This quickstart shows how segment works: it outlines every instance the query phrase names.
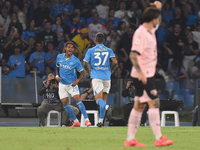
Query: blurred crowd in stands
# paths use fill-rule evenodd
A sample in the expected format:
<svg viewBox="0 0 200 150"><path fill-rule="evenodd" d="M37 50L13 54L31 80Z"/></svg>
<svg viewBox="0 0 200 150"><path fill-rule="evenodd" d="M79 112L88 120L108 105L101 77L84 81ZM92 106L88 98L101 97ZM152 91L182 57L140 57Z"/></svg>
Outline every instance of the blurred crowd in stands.
<svg viewBox="0 0 200 150"><path fill-rule="evenodd" d="M119 63L117 68L111 78L124 78L129 77L132 65L129 59L129 54L131 50L132 40L133 35L138 26L142 23L142 14L144 9L150 5L151 0L0 0L0 52L3 77L20 78L30 78L35 76L30 71L38 71L38 78L46 78L49 73L55 73L55 64L57 55L63 52L64 43L70 40L74 42L76 46L74 54L82 61L87 50L95 45L94 40L96 33L101 32L105 34L105 45L113 50ZM163 5L162 14L162 21L156 33L157 38L158 56L158 61L157 70L155 76L158 79L166 79L170 76L175 79L197 78L200 77L200 57L199 53L200 45L200 0L161 0Z"/></svg>

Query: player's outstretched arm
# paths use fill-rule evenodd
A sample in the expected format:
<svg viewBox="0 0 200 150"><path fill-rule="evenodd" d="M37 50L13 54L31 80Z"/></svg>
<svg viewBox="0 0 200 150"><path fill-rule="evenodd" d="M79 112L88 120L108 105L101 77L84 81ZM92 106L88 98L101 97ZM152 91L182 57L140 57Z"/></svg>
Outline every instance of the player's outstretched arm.
<svg viewBox="0 0 200 150"><path fill-rule="evenodd" d="M89 73L90 75L90 69L88 67L88 62L84 61L83 62L83 67L88 75Z"/></svg>
<svg viewBox="0 0 200 150"><path fill-rule="evenodd" d="M154 3L150 3L151 6L155 6L157 9L161 10L162 8L162 3L159 1L155 1Z"/></svg>
<svg viewBox="0 0 200 150"><path fill-rule="evenodd" d="M59 83L62 79L59 75L59 67L56 67L56 79Z"/></svg>
<svg viewBox="0 0 200 150"><path fill-rule="evenodd" d="M112 62L111 68L111 72L112 74L117 67L118 65L118 62L116 58L114 57L111 58Z"/></svg>
<svg viewBox="0 0 200 150"><path fill-rule="evenodd" d="M131 52L130 55L130 59L133 65L137 71L138 73L138 79L140 82L141 80L143 84L146 84L147 83L147 79L143 73L139 65L137 57L138 56L137 52Z"/></svg>
<svg viewBox="0 0 200 150"><path fill-rule="evenodd" d="M82 79L84 76L84 71L83 70L79 72L80 74L79 78L71 84L73 85L71 86L76 86Z"/></svg>

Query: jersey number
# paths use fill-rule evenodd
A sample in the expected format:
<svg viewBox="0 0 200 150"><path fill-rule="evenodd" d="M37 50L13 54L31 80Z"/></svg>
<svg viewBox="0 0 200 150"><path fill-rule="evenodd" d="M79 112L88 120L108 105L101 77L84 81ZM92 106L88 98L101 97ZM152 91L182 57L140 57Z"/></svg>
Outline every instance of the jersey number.
<svg viewBox="0 0 200 150"><path fill-rule="evenodd" d="M103 58L100 57L101 53L99 52L94 53L95 57L93 58L98 59L98 63L93 64L96 66L101 65L99 64L105 65L106 61L108 57L109 52L102 52L102 57L103 56L105 55L104 60ZM103 61L102 63L102 58L103 60Z"/></svg>

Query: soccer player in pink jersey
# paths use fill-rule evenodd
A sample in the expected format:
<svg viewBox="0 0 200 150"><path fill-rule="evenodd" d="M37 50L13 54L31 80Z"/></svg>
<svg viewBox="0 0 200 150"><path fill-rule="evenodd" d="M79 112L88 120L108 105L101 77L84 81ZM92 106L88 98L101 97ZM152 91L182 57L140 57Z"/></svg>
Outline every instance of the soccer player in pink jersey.
<svg viewBox="0 0 200 150"><path fill-rule="evenodd" d="M140 123L142 113L148 102L149 107L148 114L149 121L156 140L155 142L155 146L165 146L173 144L174 142L165 138L165 136L162 136L160 126L160 119L159 108L160 102L157 93L153 76L154 76L157 62L157 47L156 38L155 34L156 28L159 24L161 19L161 12L162 4L158 1L153 2L155 3L151 3L151 7L146 8L143 14L143 23L136 31L133 37L132 48L131 47L130 59L133 65L131 73L133 80L134 85L136 89L136 93L134 106L130 114L128 125L128 129L127 138L124 144L127 147L131 146L140 147L145 147L146 145L140 143L135 139L135 135L138 127Z"/></svg>

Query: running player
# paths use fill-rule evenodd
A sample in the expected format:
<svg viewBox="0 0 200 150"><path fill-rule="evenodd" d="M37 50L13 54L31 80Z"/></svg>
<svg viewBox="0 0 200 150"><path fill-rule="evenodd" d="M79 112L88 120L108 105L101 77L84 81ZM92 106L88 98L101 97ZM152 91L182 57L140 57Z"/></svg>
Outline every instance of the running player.
<svg viewBox="0 0 200 150"><path fill-rule="evenodd" d="M107 93L108 95L110 89L111 75L111 70L113 73L113 71L116 67L118 63L112 50L103 45L103 43L105 40L103 33L97 33L95 37L96 46L92 48L88 49L88 50L85 56L83 65L85 70L86 70L86 73L90 73L90 71L86 64L90 62L91 68L91 74L90 74L92 81L93 90L95 97L96 102L100 107L100 114L99 121L97 125L99 127L103 126L103 120L107 109L110 116L112 107L106 104L107 100ZM110 57L112 61L112 65L110 69L110 66Z"/></svg>

